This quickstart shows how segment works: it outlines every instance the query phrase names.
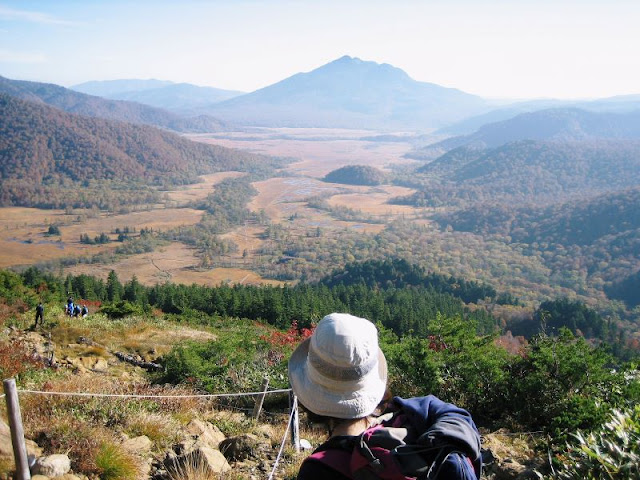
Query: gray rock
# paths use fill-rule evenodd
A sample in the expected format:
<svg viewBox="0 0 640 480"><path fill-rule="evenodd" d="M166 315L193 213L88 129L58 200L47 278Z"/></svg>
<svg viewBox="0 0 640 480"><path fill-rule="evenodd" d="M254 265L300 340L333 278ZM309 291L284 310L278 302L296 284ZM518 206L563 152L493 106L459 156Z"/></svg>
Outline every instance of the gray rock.
<svg viewBox="0 0 640 480"><path fill-rule="evenodd" d="M215 426L210 423L195 419L194 419L186 427L187 432L197 438L194 448L199 446L208 447L216 449L221 441L225 440L225 435Z"/></svg>
<svg viewBox="0 0 640 480"><path fill-rule="evenodd" d="M0 421L0 457L6 457L13 458L13 452L10 428L1 418ZM26 450L29 456L38 457L42 455L42 450L36 443L29 439L25 439Z"/></svg>
<svg viewBox="0 0 640 480"><path fill-rule="evenodd" d="M97 372L101 372L103 373L108 371L108 363L106 359L102 358L97 358L94 363L92 369L93 371Z"/></svg>
<svg viewBox="0 0 640 480"><path fill-rule="evenodd" d="M220 450L227 460L236 461L241 461L251 457L255 457L260 444L256 437L254 435L246 434L233 437L230 437L222 441L219 445Z"/></svg>
<svg viewBox="0 0 640 480"><path fill-rule="evenodd" d="M151 451L152 443L148 437L143 435L125 440L122 445L127 450L133 453L138 455L143 456L147 454Z"/></svg>
<svg viewBox="0 0 640 480"><path fill-rule="evenodd" d="M64 454L54 454L52 455L38 458L33 466L32 473L43 475L49 477L59 477L69 472L71 466L69 457Z"/></svg>
<svg viewBox="0 0 640 480"><path fill-rule="evenodd" d="M177 457L170 463L165 463L166 470L173 473L184 477L190 469L199 469L216 474L224 473L232 469L220 451L212 448L201 446L188 453Z"/></svg>

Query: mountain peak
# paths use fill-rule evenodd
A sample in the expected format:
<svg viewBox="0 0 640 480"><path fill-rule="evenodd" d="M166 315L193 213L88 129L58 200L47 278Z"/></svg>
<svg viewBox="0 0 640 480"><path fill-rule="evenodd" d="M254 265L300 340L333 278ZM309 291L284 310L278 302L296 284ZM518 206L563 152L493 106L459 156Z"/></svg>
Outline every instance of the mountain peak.
<svg viewBox="0 0 640 480"><path fill-rule="evenodd" d="M357 65L367 63L376 63L374 62L367 62L357 57L353 57L348 55L345 55L341 57L325 65L325 66L332 65Z"/></svg>
<svg viewBox="0 0 640 480"><path fill-rule="evenodd" d="M387 63L378 63L374 61L363 60L357 57L352 57L348 55L345 55L314 70L315 71L326 69L332 69L337 67L345 69L352 69L356 70L360 69L368 71L388 71L409 78L407 74L401 69L393 66Z"/></svg>
<svg viewBox="0 0 640 480"><path fill-rule="evenodd" d="M255 125L301 126L329 126L347 128L371 128L394 129L399 128L428 129L485 109L483 99L457 90L414 80L404 71L389 64L363 60L348 54L308 72L298 73L275 84L212 106L211 113L231 121L248 121Z"/></svg>

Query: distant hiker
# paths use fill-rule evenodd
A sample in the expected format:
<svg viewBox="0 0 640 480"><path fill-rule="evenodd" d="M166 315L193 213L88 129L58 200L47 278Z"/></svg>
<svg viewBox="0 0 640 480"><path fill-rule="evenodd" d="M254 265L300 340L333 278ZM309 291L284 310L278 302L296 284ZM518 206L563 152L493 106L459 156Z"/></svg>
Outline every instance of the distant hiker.
<svg viewBox="0 0 640 480"><path fill-rule="evenodd" d="M395 397L385 405L387 374L387 362L378 345L378 334L375 325L368 320L341 313L334 313L324 317L318 324L311 337L302 342L293 353L289 361L289 377L291 386L302 406L308 410L313 421L323 421L328 427L329 439L321 445L301 464L297 480L352 479L390 479L477 480L481 473L480 436L469 413L432 395L408 399ZM385 413L379 414L382 406Z"/></svg>
<svg viewBox="0 0 640 480"><path fill-rule="evenodd" d="M83 305L81 311L81 315L82 317L86 317L88 314L88 309L86 305Z"/></svg>
<svg viewBox="0 0 640 480"><path fill-rule="evenodd" d="M74 311L74 308L73 299L70 295L67 300L67 302L66 313L70 316L72 316Z"/></svg>
<svg viewBox="0 0 640 480"><path fill-rule="evenodd" d="M34 329L37 328L39 321L41 326L43 325L43 319L44 307L42 303L41 301L36 307L35 321L34 328Z"/></svg>
<svg viewBox="0 0 640 480"><path fill-rule="evenodd" d="M73 308L73 316L77 317L80 316L81 312L81 310L80 306L76 304Z"/></svg>

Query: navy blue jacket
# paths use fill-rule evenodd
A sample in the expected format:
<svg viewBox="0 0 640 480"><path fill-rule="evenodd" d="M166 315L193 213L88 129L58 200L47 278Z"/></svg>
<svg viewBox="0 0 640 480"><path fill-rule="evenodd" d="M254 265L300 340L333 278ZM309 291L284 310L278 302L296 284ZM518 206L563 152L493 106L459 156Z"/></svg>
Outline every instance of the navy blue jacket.
<svg viewBox="0 0 640 480"><path fill-rule="evenodd" d="M404 440L406 444L419 446L436 451L448 452L454 450L465 455L452 455L442 466L442 478L459 479L480 479L482 463L480 448L480 436L470 414L466 410L442 401L433 395L428 396L405 399L394 397L385 413L401 412L403 416L402 424L411 426L408 435ZM301 466L297 480L317 480L331 478L342 480L351 479L350 469L351 457L350 450L358 437L337 436L330 439L319 447Z"/></svg>

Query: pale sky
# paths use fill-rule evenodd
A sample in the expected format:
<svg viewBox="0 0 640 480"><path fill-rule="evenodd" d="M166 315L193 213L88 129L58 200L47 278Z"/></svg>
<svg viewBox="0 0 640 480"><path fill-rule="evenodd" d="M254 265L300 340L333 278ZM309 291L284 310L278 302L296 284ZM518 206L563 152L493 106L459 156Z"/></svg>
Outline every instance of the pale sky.
<svg viewBox="0 0 640 480"><path fill-rule="evenodd" d="M415 80L456 88L481 96L503 98L593 98L640 93L640 0L318 0L187 0L179 1L157 0L0 0L0 75L10 78L54 83L67 86L91 80L144 79L153 78L249 92L272 84L298 72L307 72L345 55L400 67Z"/></svg>

